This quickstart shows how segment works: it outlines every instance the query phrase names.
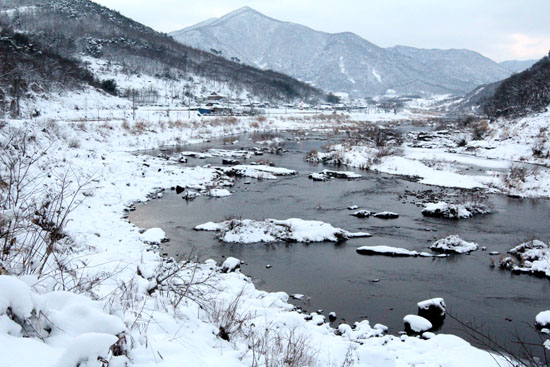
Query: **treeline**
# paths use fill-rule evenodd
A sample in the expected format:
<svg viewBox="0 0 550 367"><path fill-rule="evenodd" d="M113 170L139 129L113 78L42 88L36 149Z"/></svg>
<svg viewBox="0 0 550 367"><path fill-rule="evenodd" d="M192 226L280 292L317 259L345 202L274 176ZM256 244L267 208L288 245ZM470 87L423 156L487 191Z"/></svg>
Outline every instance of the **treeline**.
<svg viewBox="0 0 550 367"><path fill-rule="evenodd" d="M4 12L4 23L8 20L14 29L32 36L54 53L69 59L78 53L109 60L121 64L126 72L131 73L152 75L158 77L176 79L194 75L225 84L236 90L246 90L258 97L270 100L290 100L299 99L306 100L322 98L321 92L307 84L282 74L270 71L265 71L230 61L216 55L181 45L165 34L159 33L120 14L88 0L4 0L0 6L0 10L20 8L9 13Z"/></svg>
<svg viewBox="0 0 550 367"><path fill-rule="evenodd" d="M496 89L493 95L484 101L482 106L485 113L490 117L494 118L502 116L509 117L515 117L525 115L531 113L544 111L550 104L550 56L543 58L530 68L520 73L515 74L501 82Z"/></svg>

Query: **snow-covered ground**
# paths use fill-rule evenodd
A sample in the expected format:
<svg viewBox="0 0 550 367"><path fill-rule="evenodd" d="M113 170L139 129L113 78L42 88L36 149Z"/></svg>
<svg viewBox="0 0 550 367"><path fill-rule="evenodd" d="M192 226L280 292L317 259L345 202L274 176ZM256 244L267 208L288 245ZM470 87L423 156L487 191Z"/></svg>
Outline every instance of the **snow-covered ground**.
<svg viewBox="0 0 550 367"><path fill-rule="evenodd" d="M385 147L381 148L368 143L336 144L329 147L327 152L320 152L308 158L313 161L340 164L352 167L417 178L419 182L430 185L468 189L481 188L520 197L550 197L550 111L514 120L500 119L488 125L486 135L483 140L474 140L466 130L422 132L409 134L406 144L398 149Z"/></svg>
<svg viewBox="0 0 550 367"><path fill-rule="evenodd" d="M335 331L316 313L305 317L292 308L285 293L269 293L258 290L247 277L237 271L224 273L214 261L176 263L163 260L154 244L163 239L162 228L145 232L124 220L125 210L135 202L148 200L151 193L177 186L211 190L220 171L211 167L186 168L166 159L132 154L139 150L228 134L258 129L299 128L309 126L307 121L277 119L272 117L262 122L249 117L226 123L210 120L177 122L169 120L130 122L122 120L98 122L66 122L43 117L30 121L9 121L0 130L2 141L20 133L29 145L46 152L31 169L33 179L28 194L40 203L45 189L55 187L61 177L67 177L68 193L86 183L74 197L83 202L70 213L63 233L67 235L46 262L45 268L40 272L31 264L23 264L26 270L16 275L17 268L3 259L0 278L0 355L4 365L11 366L161 366L237 366L266 365L266 356L281 361L292 357L299 366L406 366L422 364L426 366L505 366L505 361L452 335L436 335L426 340L415 337L384 335L386 328L363 321L352 326L343 324ZM2 210L2 222L9 222L24 208L15 207ZM22 246L28 238L18 237L18 246ZM224 267L236 268L237 259Z"/></svg>

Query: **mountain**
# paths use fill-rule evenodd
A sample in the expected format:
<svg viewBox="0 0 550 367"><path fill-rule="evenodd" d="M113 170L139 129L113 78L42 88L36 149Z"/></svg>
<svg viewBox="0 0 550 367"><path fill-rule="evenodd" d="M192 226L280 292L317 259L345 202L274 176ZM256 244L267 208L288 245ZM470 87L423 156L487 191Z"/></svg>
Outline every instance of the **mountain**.
<svg viewBox="0 0 550 367"><path fill-rule="evenodd" d="M400 46L387 49L378 46L352 33L342 33L332 34L316 31L302 25L277 20L266 16L248 7L244 7L226 15L170 34L175 40L193 47L214 52L227 58L264 69L272 69L311 83L322 89L335 92L346 92L359 97L380 95L392 90L400 94L462 94L473 89L478 85L502 79L510 75L510 71L477 53L466 50L422 50Z"/></svg>
<svg viewBox="0 0 550 367"><path fill-rule="evenodd" d="M499 83L493 94L482 103L482 108L489 117L512 116L520 116L535 112L541 112L546 110L550 105L550 56L545 56L528 69L520 73L515 74Z"/></svg>
<svg viewBox="0 0 550 367"><path fill-rule="evenodd" d="M477 85L493 81L499 80L508 75L509 71L505 70L493 61L476 52L465 49L451 49L447 50L435 49L421 49L404 46L396 46L387 49L411 58L433 69L437 70L445 75L452 76L465 82L464 85Z"/></svg>
<svg viewBox="0 0 550 367"><path fill-rule="evenodd" d="M529 68L539 60L532 59L534 60L512 60L500 62L499 64L506 69L513 73L520 72L525 70Z"/></svg>
<svg viewBox="0 0 550 367"><path fill-rule="evenodd" d="M0 91L4 104L11 104L13 100L32 93L51 92L52 81L58 91L86 86L107 86L106 91L123 96L133 96L136 89L149 95L164 95L166 101L177 99L181 102L186 99L214 91L230 94L243 98L258 98L272 100L304 100L323 97L321 92L313 87L283 74L236 63L219 56L177 43L170 37L123 16L118 13L89 0L1 0L0 5L0 26L7 57L11 60L9 64L3 63L0 81ZM118 86L106 78L120 82Z"/></svg>

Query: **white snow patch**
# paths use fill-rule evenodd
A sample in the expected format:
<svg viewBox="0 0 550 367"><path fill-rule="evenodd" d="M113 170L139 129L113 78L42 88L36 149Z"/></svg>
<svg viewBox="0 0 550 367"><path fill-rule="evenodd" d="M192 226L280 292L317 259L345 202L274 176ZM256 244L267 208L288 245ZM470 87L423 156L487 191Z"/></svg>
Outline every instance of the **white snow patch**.
<svg viewBox="0 0 550 367"><path fill-rule="evenodd" d="M375 69L371 69L373 70L371 71L373 76L375 77L377 81L381 83L382 81L382 80L381 76L377 73Z"/></svg>

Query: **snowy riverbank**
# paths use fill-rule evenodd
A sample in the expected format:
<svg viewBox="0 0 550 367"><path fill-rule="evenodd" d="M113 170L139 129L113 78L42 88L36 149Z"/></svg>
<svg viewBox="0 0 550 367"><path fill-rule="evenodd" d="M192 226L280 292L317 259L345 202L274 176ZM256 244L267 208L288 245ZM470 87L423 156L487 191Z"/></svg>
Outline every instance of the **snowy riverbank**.
<svg viewBox="0 0 550 367"><path fill-rule="evenodd" d="M7 138L19 136L38 152L46 151L31 169L32 183L28 188L29 201L40 202L46 188L55 189L60 177L67 177L67 191L79 189L74 198L83 202L70 213L64 233L68 236L54 248L54 256L49 257L42 272L30 265L18 276L5 258L3 266L13 275L0 275L0 354L9 366L102 366L102 357L110 367L159 365L234 366L265 365L267 357L276 360L292 359L294 365L345 366L407 366L422 362L427 366L475 366L506 365L503 361L452 335L432 335L426 340L414 337L384 335L384 327L379 325L371 327L367 320L352 326L340 325L338 334L316 313L306 318L292 308L285 293L269 293L257 290L248 278L238 272L224 273L213 261L177 263L162 260L156 247L146 243L141 231L124 219L125 209L135 202L148 200L149 194L178 185L193 188L208 188L218 173L214 168L187 168L164 159L133 154L132 151L198 139L250 130L251 123L260 128L299 128L299 123L242 119L235 122L195 126L190 122L165 122L144 124L116 121L100 123L29 122L11 121L0 130L5 145ZM10 215L24 208L1 212L3 220L11 220ZM24 244L25 238L21 236L17 240ZM14 155L18 148L10 145Z"/></svg>

